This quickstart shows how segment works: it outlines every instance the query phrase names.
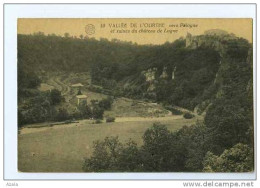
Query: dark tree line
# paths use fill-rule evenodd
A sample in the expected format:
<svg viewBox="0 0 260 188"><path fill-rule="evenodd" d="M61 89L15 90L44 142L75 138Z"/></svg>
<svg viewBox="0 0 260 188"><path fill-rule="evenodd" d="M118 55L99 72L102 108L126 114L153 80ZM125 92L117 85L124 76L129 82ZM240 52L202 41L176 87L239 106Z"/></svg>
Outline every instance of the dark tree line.
<svg viewBox="0 0 260 188"><path fill-rule="evenodd" d="M143 146L138 146L134 141L130 140L125 143L121 143L117 137L108 137L101 141L95 141L93 145L94 150L91 157L86 159L83 165L83 170L87 172L203 172L251 172L253 169L253 150L248 145L240 143L229 149L224 151L221 155L215 155L211 152L206 152L210 144L204 137L207 133L205 125L194 125L189 127L185 126L176 132L170 132L165 125L159 124L154 124L152 128L148 129L143 136Z"/></svg>

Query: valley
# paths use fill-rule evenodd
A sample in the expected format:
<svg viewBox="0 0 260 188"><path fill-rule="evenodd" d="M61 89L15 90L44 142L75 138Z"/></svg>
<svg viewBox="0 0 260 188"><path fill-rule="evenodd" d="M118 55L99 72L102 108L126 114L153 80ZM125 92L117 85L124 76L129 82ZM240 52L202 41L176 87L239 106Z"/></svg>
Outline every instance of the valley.
<svg viewBox="0 0 260 188"><path fill-rule="evenodd" d="M18 137L18 163L19 171L24 172L82 172L82 166L85 157L90 157L93 150L92 145L95 140L102 140L106 137L114 136L118 136L120 141L124 142L130 139L136 142L139 146L142 145L142 137L145 131L157 122L165 124L170 131L175 131L184 126L188 126L200 121L203 121L203 117L198 115L191 119L186 119L181 115L174 115L160 104L131 99L123 97L115 98L111 110L104 111L104 119L101 123L97 123L92 119L77 120L72 123L59 124L59 122L46 122L26 125L20 129ZM84 83L86 85L81 90L82 93L87 95L89 100L100 100L107 97L106 95L89 91L87 86L91 83L88 71L84 73L51 75L39 89L45 88L55 88L61 91L62 95L66 100L57 106L67 108L70 113L74 111L77 106L75 99L77 93L76 89L70 86L76 82ZM115 117L115 122L106 123L105 118L109 116Z"/></svg>
<svg viewBox="0 0 260 188"><path fill-rule="evenodd" d="M78 37L74 37L66 33L62 36L37 33L30 35L18 34L18 168L20 172L252 172L254 168L254 154L253 57L252 43L245 39L220 29L210 29L199 35L187 32L185 37L181 37L173 42L166 42L160 45L142 45L117 39ZM185 23L183 27L191 27Z"/></svg>

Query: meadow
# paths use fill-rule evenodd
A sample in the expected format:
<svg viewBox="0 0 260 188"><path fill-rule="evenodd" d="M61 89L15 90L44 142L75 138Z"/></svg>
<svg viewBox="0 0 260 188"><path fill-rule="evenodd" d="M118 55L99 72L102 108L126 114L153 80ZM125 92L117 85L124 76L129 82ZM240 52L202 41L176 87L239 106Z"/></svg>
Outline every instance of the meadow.
<svg viewBox="0 0 260 188"><path fill-rule="evenodd" d="M97 140L102 140L106 137L113 136L118 136L120 141L125 142L131 139L136 142L139 146L142 145L142 137L145 131L153 125L153 123L158 122L165 124L170 131L175 131L186 125L188 126L202 120L200 116L190 119L186 119L181 115L173 115L160 104L141 101L121 97L114 100L111 110L105 112L103 117L111 116L116 117L115 122L106 123L105 119L100 123L96 125L95 120L79 120L74 123L60 124L56 125L52 122L47 122L27 125L19 130L18 139L18 170L22 172L82 172L82 165L85 157L90 157L92 152L92 143ZM72 101L76 91L71 89L70 85L75 75L71 75L65 79L61 76L53 77L47 82L49 86L60 89L65 99L63 106L69 109L75 108L75 105ZM106 95L89 91L83 87L82 92L87 94L90 99L101 99L107 97ZM84 75L76 75L77 77L85 78ZM47 83L42 86L46 87Z"/></svg>
<svg viewBox="0 0 260 188"><path fill-rule="evenodd" d="M57 125L52 127L30 128L23 128L18 136L18 169L22 172L82 172L82 166L85 157L90 157L92 152L92 143L96 140L102 140L108 136L118 136L120 140L124 142L130 139L134 140L138 145L142 145L142 134L155 122L160 122L166 124L168 129L172 131L178 130L180 128L185 125L190 125L196 123L196 118L192 119L185 119L181 116L172 116L172 118L167 117L157 118L132 118L116 118L117 122L109 123L93 124L93 120L83 120L78 123L75 123L63 125Z"/></svg>

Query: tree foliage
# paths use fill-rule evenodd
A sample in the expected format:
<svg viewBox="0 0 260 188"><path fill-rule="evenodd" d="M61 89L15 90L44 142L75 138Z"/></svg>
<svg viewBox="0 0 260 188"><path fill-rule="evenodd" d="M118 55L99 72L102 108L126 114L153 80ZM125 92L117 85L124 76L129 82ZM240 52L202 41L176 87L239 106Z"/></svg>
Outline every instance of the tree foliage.
<svg viewBox="0 0 260 188"><path fill-rule="evenodd" d="M61 103L61 102L63 98L61 95L61 92L59 90L55 89L53 89L52 91L51 89L50 96L50 100L52 105L55 105Z"/></svg>
<svg viewBox="0 0 260 188"><path fill-rule="evenodd" d="M93 146L94 151L92 156L85 160L84 167L83 166L84 171L99 172L113 171L128 172L172 172L195 171L201 171L203 167L202 162L206 152L202 146L204 146L204 126L192 126L191 128L185 127L179 131L173 133L168 130L165 125L156 123L149 129L147 129L143 136L143 144L140 148L132 141L130 141L125 144L119 142L118 138L107 138L103 141L95 142ZM114 146L113 151L110 147Z"/></svg>
<svg viewBox="0 0 260 188"><path fill-rule="evenodd" d="M247 145L239 143L240 144L237 144L233 147L224 151L220 156L217 156L210 152L207 153L204 160L203 165L204 163L204 167L203 171L208 172L249 172L253 171L254 167L254 161L253 150Z"/></svg>

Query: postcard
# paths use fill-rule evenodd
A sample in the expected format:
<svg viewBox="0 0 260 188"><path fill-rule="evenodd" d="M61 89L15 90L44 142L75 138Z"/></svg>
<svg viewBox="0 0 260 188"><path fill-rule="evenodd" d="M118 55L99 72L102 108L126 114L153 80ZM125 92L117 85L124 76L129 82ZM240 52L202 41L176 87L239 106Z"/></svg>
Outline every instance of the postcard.
<svg viewBox="0 0 260 188"><path fill-rule="evenodd" d="M254 172L254 143L253 72L252 19L244 18L215 19L211 18L96 18L19 18L17 23L18 75L18 171L22 173L33 172L92 172L96 173L113 172L195 172L203 173L236 172L243 173Z"/></svg>

